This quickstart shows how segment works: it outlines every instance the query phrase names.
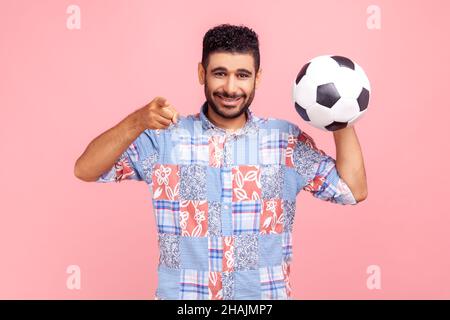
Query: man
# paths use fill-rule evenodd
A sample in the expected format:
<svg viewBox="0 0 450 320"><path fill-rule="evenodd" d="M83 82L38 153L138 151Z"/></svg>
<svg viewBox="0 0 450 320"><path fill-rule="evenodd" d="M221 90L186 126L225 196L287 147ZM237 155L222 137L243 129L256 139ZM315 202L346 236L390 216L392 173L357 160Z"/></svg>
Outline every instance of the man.
<svg viewBox="0 0 450 320"><path fill-rule="evenodd" d="M292 254L292 229L296 205L296 196L302 189L310 192L317 198L339 204L355 204L367 198L367 189L362 155L353 127L345 128L334 132L337 151L337 161L316 147L313 139L293 123L278 119L257 117L249 108L261 78L258 37L253 31L247 27L224 24L210 30L204 35L202 60L198 65L199 83L204 86L206 100L197 114L182 117L164 97L157 97L147 105L131 114L115 126L94 139L76 162L75 174L80 180L104 182L130 180L145 181L150 187L157 225L160 251L156 299L292 299L289 277Z"/></svg>

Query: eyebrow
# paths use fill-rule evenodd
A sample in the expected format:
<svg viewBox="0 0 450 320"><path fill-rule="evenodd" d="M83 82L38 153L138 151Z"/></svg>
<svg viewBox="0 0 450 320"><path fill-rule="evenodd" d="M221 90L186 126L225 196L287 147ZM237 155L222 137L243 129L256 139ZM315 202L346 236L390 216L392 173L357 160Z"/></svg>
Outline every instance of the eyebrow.
<svg viewBox="0 0 450 320"><path fill-rule="evenodd" d="M237 68L237 72L240 72L248 74L248 75L252 75L252 72L248 70L243 68L239 68L238 70ZM217 67L213 69L212 68L211 72L222 71L227 71L227 69L223 67Z"/></svg>

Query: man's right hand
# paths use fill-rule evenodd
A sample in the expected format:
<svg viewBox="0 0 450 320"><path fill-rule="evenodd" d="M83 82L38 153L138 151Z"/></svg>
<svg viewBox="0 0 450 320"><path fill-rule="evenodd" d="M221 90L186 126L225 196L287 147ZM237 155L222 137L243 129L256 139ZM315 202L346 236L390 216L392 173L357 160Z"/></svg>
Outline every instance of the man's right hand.
<svg viewBox="0 0 450 320"><path fill-rule="evenodd" d="M138 110L139 121L145 129L165 129L172 123L176 124L179 114L169 102L166 98L157 96L159 97L154 98L150 103Z"/></svg>
<svg viewBox="0 0 450 320"><path fill-rule="evenodd" d="M74 167L74 172L75 176L84 181L96 181L101 174L112 167L118 158L145 129L166 129L172 122L177 124L178 113L168 101L162 97L155 97L150 103L143 107L134 111L116 125L95 138L88 146L84 152L77 160Z"/></svg>

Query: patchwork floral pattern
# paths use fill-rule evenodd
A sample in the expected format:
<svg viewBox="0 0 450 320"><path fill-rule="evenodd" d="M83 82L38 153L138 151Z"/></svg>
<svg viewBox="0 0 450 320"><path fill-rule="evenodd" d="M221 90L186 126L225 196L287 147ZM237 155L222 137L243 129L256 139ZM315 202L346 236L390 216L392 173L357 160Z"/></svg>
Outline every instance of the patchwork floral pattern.
<svg viewBox="0 0 450 320"><path fill-rule="evenodd" d="M284 230L292 232L293 228L294 219L295 215L296 203L295 201L283 200L282 200L284 219Z"/></svg>
<svg viewBox="0 0 450 320"><path fill-rule="evenodd" d="M288 142L287 147L285 151L285 163L286 167L294 167L293 160L293 153L295 146L297 142L297 136L295 135L290 134L288 137Z"/></svg>
<svg viewBox="0 0 450 320"><path fill-rule="evenodd" d="M232 272L223 272L222 275L222 280L223 300L233 300L234 298L234 273Z"/></svg>
<svg viewBox="0 0 450 320"><path fill-rule="evenodd" d="M325 176L317 175L310 180L308 184L303 187L304 190L312 193L316 192L320 190L324 184L326 180L326 178Z"/></svg>
<svg viewBox="0 0 450 320"><path fill-rule="evenodd" d="M310 136L304 131L300 131L299 135L297 137L297 141L304 144L310 148L314 150L322 155L325 155L325 152L324 152L318 148L311 136Z"/></svg>
<svg viewBox="0 0 450 320"><path fill-rule="evenodd" d="M305 178L306 181L310 181L315 176L320 162L326 157L322 151L315 148L315 144L306 134L302 132L299 136L299 141L296 145L293 152L293 158L295 171L301 176Z"/></svg>
<svg viewBox="0 0 450 320"><path fill-rule="evenodd" d="M262 199L282 199L282 194L284 178L284 166L278 165L266 165L261 167L261 172Z"/></svg>
<svg viewBox="0 0 450 320"><path fill-rule="evenodd" d="M223 294L222 277L222 273L220 272L209 272L209 279L208 286L209 300L223 300Z"/></svg>
<svg viewBox="0 0 450 320"><path fill-rule="evenodd" d="M183 200L180 203L180 218L181 236L203 237L207 234L208 226L208 205L206 200L201 201Z"/></svg>
<svg viewBox="0 0 450 320"><path fill-rule="evenodd" d="M153 198L156 200L179 200L179 188L180 186L178 165L169 165L155 164L153 171Z"/></svg>
<svg viewBox="0 0 450 320"><path fill-rule="evenodd" d="M213 201L209 201L208 204L208 227L207 236L214 236L212 237L221 236L222 234L221 210L221 203L219 202Z"/></svg>
<svg viewBox="0 0 450 320"><path fill-rule="evenodd" d="M206 166L198 165L192 164L194 165L180 165L180 185L179 194L181 199L186 200L207 200L206 183Z"/></svg>
<svg viewBox="0 0 450 320"><path fill-rule="evenodd" d="M160 264L166 266L170 268L180 268L180 249L179 251L180 244L180 240L179 236L175 235L160 233L158 236L158 240L160 251Z"/></svg>
<svg viewBox="0 0 450 320"><path fill-rule="evenodd" d="M210 137L208 142L209 146L209 165L212 167L218 168L222 166L224 163L224 148L225 136L216 135Z"/></svg>
<svg viewBox="0 0 450 320"><path fill-rule="evenodd" d="M235 257L235 247L234 238L231 236L226 236L222 238L223 240L222 246L223 246L222 266L222 270L225 272L230 272L234 271Z"/></svg>
<svg viewBox="0 0 450 320"><path fill-rule="evenodd" d="M116 180L120 182L120 181L125 179L132 175L133 175L137 174L135 172L130 165L127 159L128 158L122 158L124 159L118 161L115 165L116 171Z"/></svg>
<svg viewBox="0 0 450 320"><path fill-rule="evenodd" d="M263 200L263 207L260 220L260 230L261 234L282 233L284 224L284 214L282 208L281 199L275 199L273 200Z"/></svg>
<svg viewBox="0 0 450 320"><path fill-rule="evenodd" d="M141 161L140 163L143 173L143 178L146 183L153 186L153 174L154 166L156 163L158 159L158 155L157 153L153 153L146 158Z"/></svg>
<svg viewBox="0 0 450 320"><path fill-rule="evenodd" d="M236 202L248 200L261 200L261 175L259 166L255 165L242 165L240 166L234 166L232 169L232 201Z"/></svg>
<svg viewBox="0 0 450 320"><path fill-rule="evenodd" d="M147 130L127 149L110 170L99 178L99 182L120 181L129 179L144 180L151 187L156 218L160 253L159 264L162 278L156 299L174 298L199 300L206 299L228 300L236 298L267 299L288 299L292 293L289 278L292 255L292 235L295 210L295 196L301 190L311 191L316 198L342 204L355 203L349 188L339 176L333 159L317 148L312 138L292 123L274 119L255 118L248 109L246 125L241 129L230 132L211 123L204 114L205 103L200 113L186 117L180 117L179 122L163 130Z"/></svg>
<svg viewBox="0 0 450 320"><path fill-rule="evenodd" d="M251 270L257 269L258 263L258 239L256 234L243 234L235 237L235 270Z"/></svg>

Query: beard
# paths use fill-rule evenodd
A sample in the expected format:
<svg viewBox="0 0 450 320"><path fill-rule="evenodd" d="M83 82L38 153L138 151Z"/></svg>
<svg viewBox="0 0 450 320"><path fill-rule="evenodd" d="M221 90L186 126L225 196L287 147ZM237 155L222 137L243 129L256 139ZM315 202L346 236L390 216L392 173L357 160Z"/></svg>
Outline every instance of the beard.
<svg viewBox="0 0 450 320"><path fill-rule="evenodd" d="M219 99L217 96L217 93L212 93L209 89L206 78L204 87L205 95L207 102L214 112L220 116L227 119L233 119L238 117L248 110L254 98L255 94L255 82L253 89L247 99L246 94L242 95L243 101L240 105L232 108L231 109L220 104L220 102L214 100L214 98ZM225 93L222 95L227 98L234 98L229 96ZM238 109L231 112L229 111L232 109Z"/></svg>

